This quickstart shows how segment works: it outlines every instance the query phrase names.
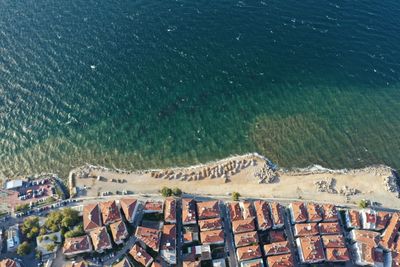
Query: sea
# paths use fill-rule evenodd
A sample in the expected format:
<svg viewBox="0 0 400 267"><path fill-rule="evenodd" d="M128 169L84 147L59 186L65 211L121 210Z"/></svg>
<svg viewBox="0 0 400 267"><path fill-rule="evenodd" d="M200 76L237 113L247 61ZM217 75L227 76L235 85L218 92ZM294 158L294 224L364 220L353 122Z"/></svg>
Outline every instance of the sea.
<svg viewBox="0 0 400 267"><path fill-rule="evenodd" d="M115 0L111 1L91 0L0 0L0 177L11 177L42 172L53 172L66 175L70 169L87 163L132 170L173 166L182 166L224 158L230 155L257 152L267 157L282 168L302 167L317 164L330 168L355 168L378 164L386 164L400 169L400 0L377 1L243 0Z"/></svg>

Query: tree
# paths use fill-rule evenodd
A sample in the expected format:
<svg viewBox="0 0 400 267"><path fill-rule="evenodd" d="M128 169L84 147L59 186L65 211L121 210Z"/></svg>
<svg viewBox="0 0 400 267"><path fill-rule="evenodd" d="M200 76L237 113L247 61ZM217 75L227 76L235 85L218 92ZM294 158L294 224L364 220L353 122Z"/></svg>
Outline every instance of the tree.
<svg viewBox="0 0 400 267"><path fill-rule="evenodd" d="M35 216L33 216L28 218L22 223L21 230L23 234L25 234L28 239L31 240L37 237L39 234L40 229L39 224L39 218Z"/></svg>
<svg viewBox="0 0 400 267"><path fill-rule="evenodd" d="M240 195L241 197L240 193L236 192L233 192L232 195L232 200L235 201L239 201Z"/></svg>
<svg viewBox="0 0 400 267"><path fill-rule="evenodd" d="M363 209L368 207L369 205L367 200L363 199L359 201L358 205L360 208L364 208Z"/></svg>
<svg viewBox="0 0 400 267"><path fill-rule="evenodd" d="M51 232L55 232L59 231L63 229L69 229L76 225L80 220L79 216L79 212L70 208L66 208L61 210L55 211L49 214L46 220L45 224L46 228L50 230Z"/></svg>
<svg viewBox="0 0 400 267"><path fill-rule="evenodd" d="M23 243L18 246L17 250L17 254L21 256L25 256L25 255L29 254L31 249L29 243L26 241L23 242Z"/></svg>
<svg viewBox="0 0 400 267"><path fill-rule="evenodd" d="M182 194L182 190L181 189L176 187L176 188L173 189L172 192L174 196L180 197Z"/></svg>
<svg viewBox="0 0 400 267"><path fill-rule="evenodd" d="M161 190L161 193L163 197L168 197L172 195L172 191L171 189L167 187L163 187Z"/></svg>
<svg viewBox="0 0 400 267"><path fill-rule="evenodd" d="M42 227L40 230L39 234L42 236L42 235L46 235L47 233L46 228Z"/></svg>
<svg viewBox="0 0 400 267"><path fill-rule="evenodd" d="M67 238L71 238L81 236L85 234L85 233L83 229L83 225L81 224L79 225L72 230L67 232L66 232L64 236Z"/></svg>
<svg viewBox="0 0 400 267"><path fill-rule="evenodd" d="M41 251L37 250L36 249L35 255L36 259L40 260L41 259L42 255Z"/></svg>
<svg viewBox="0 0 400 267"><path fill-rule="evenodd" d="M46 246L46 250L49 251L49 252L54 250L56 246L54 245L56 244L49 244Z"/></svg>
<svg viewBox="0 0 400 267"><path fill-rule="evenodd" d="M54 234L51 238L52 241L57 242L58 240L58 238L56 234Z"/></svg>

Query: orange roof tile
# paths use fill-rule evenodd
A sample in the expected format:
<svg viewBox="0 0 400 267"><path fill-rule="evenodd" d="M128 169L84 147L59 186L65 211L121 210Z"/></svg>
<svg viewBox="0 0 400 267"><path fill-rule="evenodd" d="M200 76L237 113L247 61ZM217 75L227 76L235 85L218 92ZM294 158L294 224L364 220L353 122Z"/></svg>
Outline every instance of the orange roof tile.
<svg viewBox="0 0 400 267"><path fill-rule="evenodd" d="M277 242L270 244L268 244L264 245L264 251L266 256L284 254L291 253L289 241L283 241L281 242Z"/></svg>
<svg viewBox="0 0 400 267"><path fill-rule="evenodd" d="M194 261L183 261L183 267L199 267L201 266L201 262L200 261L196 261L192 260Z"/></svg>
<svg viewBox="0 0 400 267"><path fill-rule="evenodd" d="M285 255L281 255L271 256L267 257L267 259L268 267L293 267L294 265L294 263L293 258L291 254L283 254Z"/></svg>
<svg viewBox="0 0 400 267"><path fill-rule="evenodd" d="M101 217L99 209L98 204L89 204L84 206L83 211L83 221L84 229L85 231L89 231L95 228L102 226Z"/></svg>
<svg viewBox="0 0 400 267"><path fill-rule="evenodd" d="M19 265L18 263L11 259L4 259L0 261L0 267L18 267Z"/></svg>
<svg viewBox="0 0 400 267"><path fill-rule="evenodd" d="M201 231L205 231L221 229L223 225L222 224L222 219L220 218L211 218L213 219L201 220L198 223L200 230Z"/></svg>
<svg viewBox="0 0 400 267"><path fill-rule="evenodd" d="M269 204L266 201L258 200L254 202L258 224L258 228L264 230L268 229L272 227L272 222L270 217L270 215L271 217Z"/></svg>
<svg viewBox="0 0 400 267"><path fill-rule="evenodd" d="M322 205L323 213L323 220L324 222L329 221L337 221L338 219L337 214L337 210L335 205L331 204L324 204Z"/></svg>
<svg viewBox="0 0 400 267"><path fill-rule="evenodd" d="M327 261L332 262L342 262L349 261L350 259L349 255L348 250L346 247L342 247L340 248L326 248L326 255Z"/></svg>
<svg viewBox="0 0 400 267"><path fill-rule="evenodd" d="M323 223L319 223L319 231L321 235L334 235L339 234L341 233L341 229L339 223L337 222L321 222Z"/></svg>
<svg viewBox="0 0 400 267"><path fill-rule="evenodd" d="M160 239L161 231L154 229L141 226L138 226L136 230L135 235L136 236L138 240L142 241L145 245L149 247L155 251L159 251Z"/></svg>
<svg viewBox="0 0 400 267"><path fill-rule="evenodd" d="M262 257L261 250L259 245L251 245L253 246L249 246L237 248L237 254L238 260L239 262L243 261L250 260Z"/></svg>
<svg viewBox="0 0 400 267"><path fill-rule="evenodd" d="M350 233L354 241L367 244L368 246L373 247L377 247L379 243L380 239L380 233L371 231L369 230L352 230Z"/></svg>
<svg viewBox="0 0 400 267"><path fill-rule="evenodd" d="M287 239L285 234L283 230L279 231L269 231L269 234L270 242L277 242L286 241Z"/></svg>
<svg viewBox="0 0 400 267"><path fill-rule="evenodd" d="M99 227L92 230L89 234L91 238L94 248L94 250L98 251L112 248L112 246L110 238L107 231L106 227L102 226L104 227Z"/></svg>
<svg viewBox="0 0 400 267"><path fill-rule="evenodd" d="M375 229L379 231L385 229L392 215L391 213L387 212L385 212L381 211L377 213L377 216L376 225Z"/></svg>
<svg viewBox="0 0 400 267"><path fill-rule="evenodd" d="M162 233L160 250L175 250L176 248L176 239L177 235L176 230L176 226L175 224L171 224L169 225L167 224L163 226L163 230Z"/></svg>
<svg viewBox="0 0 400 267"><path fill-rule="evenodd" d="M173 223L176 222L176 200L173 198L167 198L165 201L165 202L164 221Z"/></svg>
<svg viewBox="0 0 400 267"><path fill-rule="evenodd" d="M224 241L224 234L223 230L219 229L221 230L217 230L205 231L200 233L200 237L202 244L208 244L223 243Z"/></svg>
<svg viewBox="0 0 400 267"><path fill-rule="evenodd" d="M317 235L319 234L318 225L317 223L300 223L294 225L294 235L297 236L308 236Z"/></svg>
<svg viewBox="0 0 400 267"><path fill-rule="evenodd" d="M92 247L89 236L85 235L83 236L71 238L66 238L64 242L63 250L63 254L70 255L74 255L87 252L92 251Z"/></svg>
<svg viewBox="0 0 400 267"><path fill-rule="evenodd" d="M256 216L255 211L253 207L253 206L252 202L248 201L243 201L245 202L241 202L240 205L242 209L242 214L244 219L251 217L255 217Z"/></svg>
<svg viewBox="0 0 400 267"><path fill-rule="evenodd" d="M100 206L103 222L106 226L107 225L114 222L118 221L122 219L121 216L118 206L117 206L115 201L109 201L105 202L102 202L101 201Z"/></svg>
<svg viewBox="0 0 400 267"><path fill-rule="evenodd" d="M323 235L322 238L323 244L325 248L336 248L345 247L345 240L343 236L344 235Z"/></svg>
<svg viewBox="0 0 400 267"><path fill-rule="evenodd" d="M242 211L239 202L232 202L228 205L230 217L231 221L242 220L243 218Z"/></svg>
<svg viewBox="0 0 400 267"><path fill-rule="evenodd" d="M182 220L183 224L192 224L196 223L196 201L193 199L182 199Z"/></svg>
<svg viewBox="0 0 400 267"><path fill-rule="evenodd" d="M131 249L129 252L129 254L133 257L135 261L143 265L143 266L147 266L150 265L153 260L153 258L142 248L139 245L135 244Z"/></svg>
<svg viewBox="0 0 400 267"><path fill-rule="evenodd" d="M351 226L359 229L360 227L361 229L361 224L360 215L359 211L355 210L348 210L347 212L349 217L350 223L351 221Z"/></svg>
<svg viewBox="0 0 400 267"><path fill-rule="evenodd" d="M252 231L254 232L248 232L236 234L234 236L235 246L238 247L253 245L258 243L258 236L257 231Z"/></svg>
<svg viewBox="0 0 400 267"><path fill-rule="evenodd" d="M323 215L322 210L319 204L313 203L307 203L306 208L307 206L308 221L311 222L318 222L322 220L323 219Z"/></svg>
<svg viewBox="0 0 400 267"><path fill-rule="evenodd" d="M354 244L355 247L358 248L358 254L361 261L366 263L370 265L374 265L375 261L374 255L375 253L375 248L366 243L359 242Z"/></svg>
<svg viewBox="0 0 400 267"><path fill-rule="evenodd" d="M219 202L217 201L208 201L204 202L199 202L197 203L198 217L200 219L207 219L220 217L220 213Z"/></svg>
<svg viewBox="0 0 400 267"><path fill-rule="evenodd" d="M387 227L383 233L382 238L380 244L383 248L391 250L394 248L394 240L399 230L400 226L400 214L398 213L394 213Z"/></svg>
<svg viewBox="0 0 400 267"><path fill-rule="evenodd" d="M291 210L292 222L297 223L299 223L307 221L307 216L305 204L302 202L292 202L290 205Z"/></svg>
<svg viewBox="0 0 400 267"><path fill-rule="evenodd" d="M239 233L252 231L256 230L255 227L255 225L254 218L248 218L246 219L234 221L232 223L232 228L234 234Z"/></svg>
<svg viewBox="0 0 400 267"><path fill-rule="evenodd" d="M133 222L135 214L135 211L138 204L138 202L136 199L130 198L124 198L120 200L120 205L125 215L126 220L130 222Z"/></svg>
<svg viewBox="0 0 400 267"><path fill-rule="evenodd" d="M128 232L125 223L122 221L117 221L117 222L110 224L110 228L113 238L114 242L118 244L128 237Z"/></svg>
<svg viewBox="0 0 400 267"><path fill-rule="evenodd" d="M302 262L307 263L312 263L319 262L325 260L325 257L322 244L321 237L317 236L308 236L306 237L301 237L296 240L297 243L299 247L299 253L301 254L300 258Z"/></svg>
<svg viewBox="0 0 400 267"><path fill-rule="evenodd" d="M161 201L146 201L145 205L144 206L144 212L151 213L149 212L159 213L163 213L163 202Z"/></svg>
<svg viewBox="0 0 400 267"><path fill-rule="evenodd" d="M270 204L271 212L271 216L274 227L275 226L283 225L284 223L283 209L282 205L277 202L271 202Z"/></svg>

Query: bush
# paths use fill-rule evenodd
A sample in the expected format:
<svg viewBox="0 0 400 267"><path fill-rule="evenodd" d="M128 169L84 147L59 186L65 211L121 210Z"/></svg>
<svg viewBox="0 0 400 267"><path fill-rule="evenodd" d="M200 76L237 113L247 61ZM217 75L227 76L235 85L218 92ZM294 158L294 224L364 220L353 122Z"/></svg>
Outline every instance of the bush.
<svg viewBox="0 0 400 267"><path fill-rule="evenodd" d="M171 189L167 187L163 187L161 190L161 193L163 197L168 197L172 195L172 191Z"/></svg>
<svg viewBox="0 0 400 267"><path fill-rule="evenodd" d="M54 250L56 246L54 245L56 244L50 244L46 246L46 250L49 251L49 252Z"/></svg>
<svg viewBox="0 0 400 267"><path fill-rule="evenodd" d="M36 249L35 255L36 259L40 260L42 255L41 251L37 250Z"/></svg>
<svg viewBox="0 0 400 267"><path fill-rule="evenodd" d="M23 242L23 243L18 246L17 250L17 254L21 256L24 256L30 253L31 248L28 242L26 241Z"/></svg>
<svg viewBox="0 0 400 267"><path fill-rule="evenodd" d="M57 235L54 234L51 238L52 241L57 242L58 240Z"/></svg>
<svg viewBox="0 0 400 267"><path fill-rule="evenodd" d="M233 192L232 195L232 200L235 201L239 201L240 195L241 197L240 193L236 192Z"/></svg>
<svg viewBox="0 0 400 267"><path fill-rule="evenodd" d="M18 212L25 212L29 210L29 204L20 204L22 205L18 205L15 207L15 211Z"/></svg>
<svg viewBox="0 0 400 267"><path fill-rule="evenodd" d="M358 206L363 209L368 207L369 205L367 200L363 199L359 201Z"/></svg>
<svg viewBox="0 0 400 267"><path fill-rule="evenodd" d="M182 195L182 190L179 188L174 188L172 191L173 195L179 197Z"/></svg>
<svg viewBox="0 0 400 267"><path fill-rule="evenodd" d="M80 225L76 227L73 230L66 232L64 236L66 237L64 238L71 238L81 236L85 234L85 233L83 229L83 225Z"/></svg>

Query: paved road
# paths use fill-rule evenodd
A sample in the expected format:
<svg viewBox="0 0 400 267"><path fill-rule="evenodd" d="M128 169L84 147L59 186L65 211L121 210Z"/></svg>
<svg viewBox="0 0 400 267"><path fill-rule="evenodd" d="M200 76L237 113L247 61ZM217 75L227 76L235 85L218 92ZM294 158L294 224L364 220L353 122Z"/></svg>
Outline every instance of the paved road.
<svg viewBox="0 0 400 267"><path fill-rule="evenodd" d="M230 266L233 267L237 267L238 265L237 259L236 256L234 243L233 238L233 233L231 227L229 212L229 211L226 207L225 203L221 201L220 204L221 216L222 214L224 225L224 230L226 239L225 242L225 250L229 252L229 256Z"/></svg>
<svg viewBox="0 0 400 267"><path fill-rule="evenodd" d="M182 203L181 199L178 199L177 202L176 213L177 211L176 222L177 237L176 240L177 240L176 245L176 250L177 262L176 266L179 267L183 266L182 265L183 260L182 257L182 247L183 243L182 232Z"/></svg>

